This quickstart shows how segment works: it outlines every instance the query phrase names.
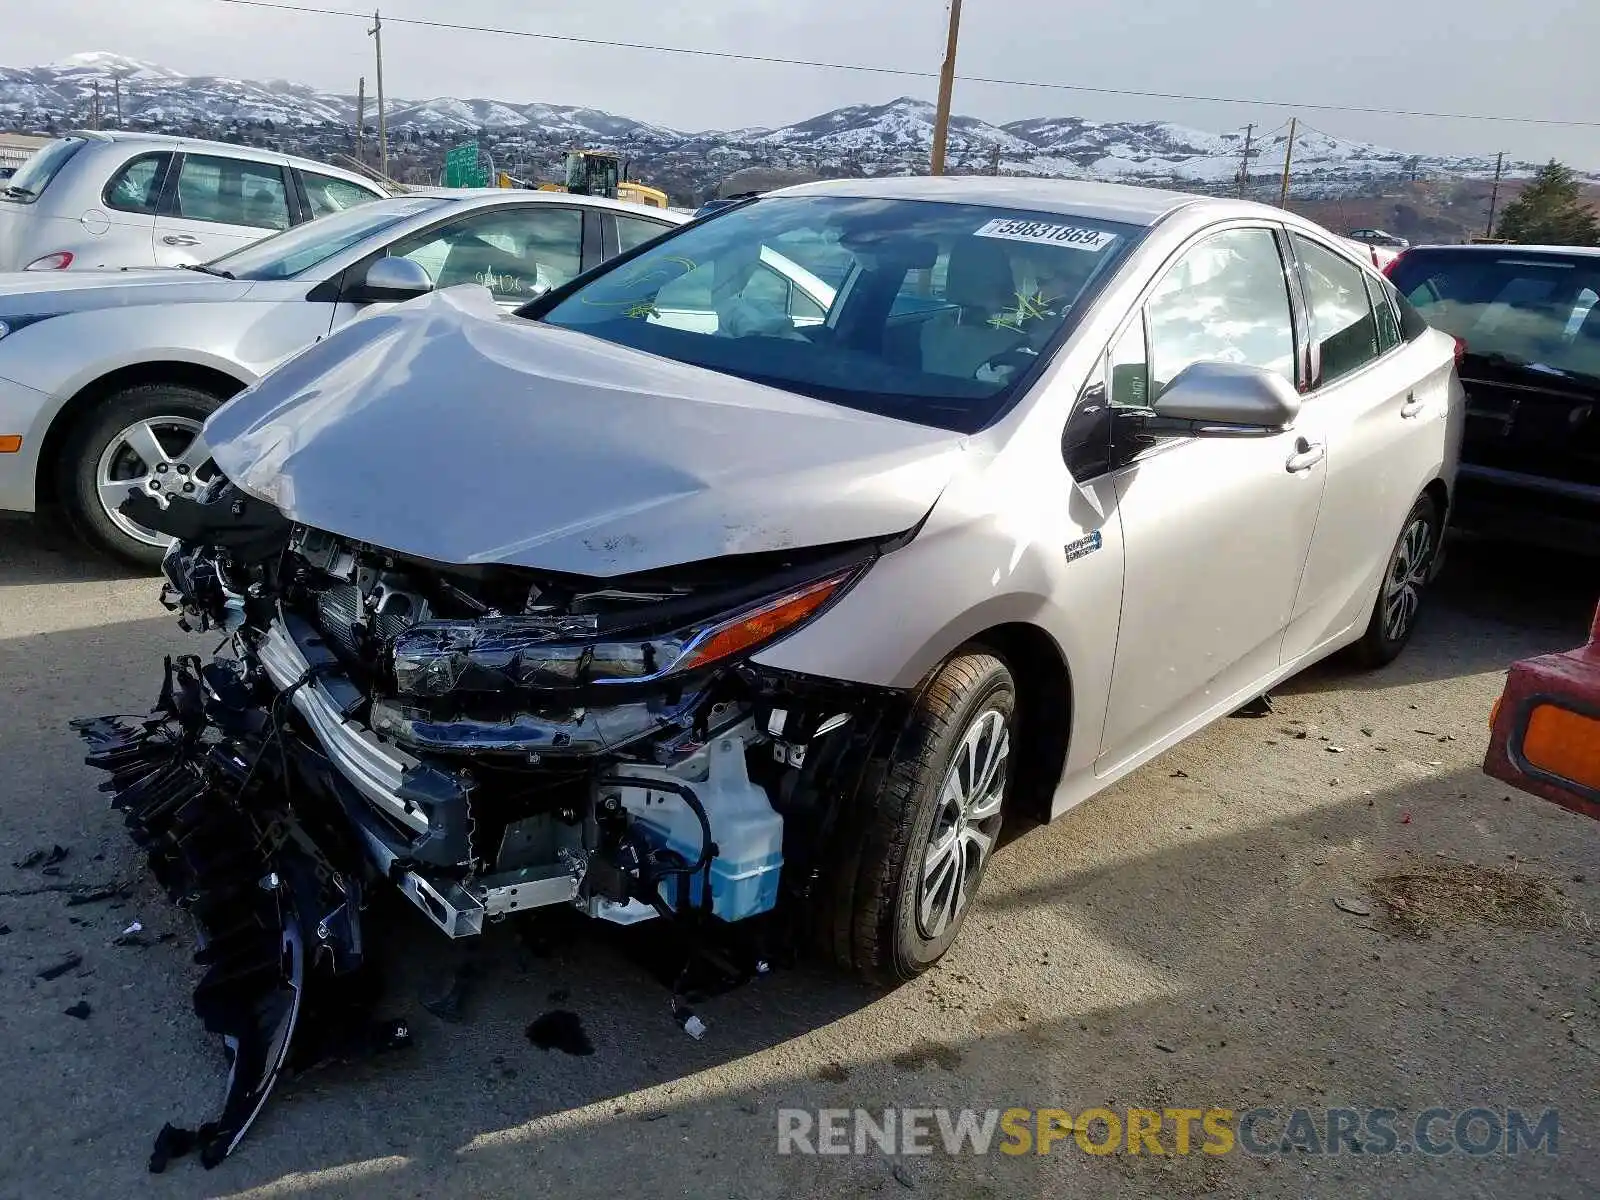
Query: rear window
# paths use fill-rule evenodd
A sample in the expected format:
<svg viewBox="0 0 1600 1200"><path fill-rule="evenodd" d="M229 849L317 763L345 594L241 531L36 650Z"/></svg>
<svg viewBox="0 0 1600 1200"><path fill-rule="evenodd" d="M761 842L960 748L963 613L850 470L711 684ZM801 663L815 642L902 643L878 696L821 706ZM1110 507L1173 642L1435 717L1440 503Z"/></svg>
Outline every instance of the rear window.
<svg viewBox="0 0 1600 1200"><path fill-rule="evenodd" d="M65 137L50 142L38 149L6 183L0 191L7 199L29 203L38 199L62 168L86 143L86 139L75 137Z"/></svg>
<svg viewBox="0 0 1600 1200"><path fill-rule="evenodd" d="M1550 256L1522 253L1509 249L1502 253L1407 254L1396 264L1390 280L1432 325L1465 340L1468 355L1537 370L1600 376L1600 321L1594 297L1600 293L1600 256Z"/></svg>

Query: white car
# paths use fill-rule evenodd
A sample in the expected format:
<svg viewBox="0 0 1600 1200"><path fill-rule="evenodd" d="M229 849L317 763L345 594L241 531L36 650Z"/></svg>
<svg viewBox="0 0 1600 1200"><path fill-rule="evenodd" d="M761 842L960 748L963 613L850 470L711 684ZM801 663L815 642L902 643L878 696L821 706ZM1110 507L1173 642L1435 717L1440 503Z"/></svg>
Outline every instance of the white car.
<svg viewBox="0 0 1600 1200"><path fill-rule="evenodd" d="M387 195L378 184L354 172L261 148L138 132L82 131L47 142L0 187L0 271L174 266L216 258L273 233Z"/></svg>
<svg viewBox="0 0 1600 1200"><path fill-rule="evenodd" d="M284 232L205 265L140 271L36 272L0 275L0 511L59 507L85 541L144 566L158 563L167 539L127 519L117 508L134 486L161 497L192 493L210 470L199 430L212 410L288 358L378 304L409 299L444 286L480 284L507 306L530 299L684 222L680 215L610 200L544 192L487 189L432 191L379 200Z"/></svg>

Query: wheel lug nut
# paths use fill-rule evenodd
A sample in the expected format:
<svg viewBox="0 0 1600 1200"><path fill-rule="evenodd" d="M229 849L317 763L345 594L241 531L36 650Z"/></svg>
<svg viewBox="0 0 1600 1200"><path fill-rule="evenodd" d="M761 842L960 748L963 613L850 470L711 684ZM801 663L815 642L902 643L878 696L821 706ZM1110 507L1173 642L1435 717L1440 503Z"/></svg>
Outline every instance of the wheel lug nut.
<svg viewBox="0 0 1600 1200"><path fill-rule="evenodd" d="M188 475L190 468L185 464L179 464L176 469L180 475Z"/></svg>
<svg viewBox="0 0 1600 1200"><path fill-rule="evenodd" d="M161 486L159 481L153 479L149 481L148 486L152 491L159 491Z"/></svg>
<svg viewBox="0 0 1600 1200"><path fill-rule="evenodd" d="M169 469L169 464L164 462L157 464L156 469L158 473L167 473Z"/></svg>
<svg viewBox="0 0 1600 1200"><path fill-rule="evenodd" d="M184 493L191 493L196 489L192 483L185 483L182 489Z"/></svg>

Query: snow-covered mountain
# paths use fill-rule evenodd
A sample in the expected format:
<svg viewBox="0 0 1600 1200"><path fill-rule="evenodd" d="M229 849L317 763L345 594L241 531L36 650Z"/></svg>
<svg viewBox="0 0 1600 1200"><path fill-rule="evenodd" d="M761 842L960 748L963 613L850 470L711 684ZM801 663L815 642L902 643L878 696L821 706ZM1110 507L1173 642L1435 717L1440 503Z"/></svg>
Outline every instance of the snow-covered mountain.
<svg viewBox="0 0 1600 1200"><path fill-rule="evenodd" d="M885 104L847 106L785 127L690 133L590 108L442 97L388 102L388 129L432 138L487 133L498 154L541 153L556 145L582 144L616 148L636 157L667 162L689 174L712 176L745 165L802 166L823 174L904 172L924 167L932 139L934 106L908 97ZM355 124L356 97L329 93L284 80L250 81L191 75L108 52L90 52L43 67L0 68L0 128L63 129L90 123L97 83L103 123L114 124L118 97L124 124L190 132L270 125L281 134L312 138L315 131ZM1014 174L1221 185L1236 177L1244 149L1243 133L1211 133L1162 122L1095 122L1069 116L1036 118L1000 126L958 115L951 120L948 157L955 170L999 170ZM1492 160L1413 155L1303 129L1295 147L1295 178L1333 187L1406 174L1492 174ZM1252 142L1252 171L1265 177L1283 160L1283 129ZM368 96L367 122L376 124L375 102ZM1527 164L1514 164L1513 174L1532 170Z"/></svg>

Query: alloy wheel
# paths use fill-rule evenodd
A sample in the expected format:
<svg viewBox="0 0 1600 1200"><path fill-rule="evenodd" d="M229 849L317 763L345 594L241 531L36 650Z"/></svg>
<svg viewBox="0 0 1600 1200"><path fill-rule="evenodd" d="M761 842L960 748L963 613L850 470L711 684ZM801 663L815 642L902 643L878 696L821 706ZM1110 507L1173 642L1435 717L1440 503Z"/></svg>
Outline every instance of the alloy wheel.
<svg viewBox="0 0 1600 1200"><path fill-rule="evenodd" d="M1402 641L1408 633L1420 606L1421 592L1426 583L1434 549L1434 538L1431 521L1420 515L1412 521L1401 537L1388 571L1384 594L1384 634L1392 642Z"/></svg>
<svg viewBox="0 0 1600 1200"><path fill-rule="evenodd" d="M1009 734L1006 715L989 708L972 720L956 749L940 792L937 810L923 857L917 896L916 920L922 937L932 940L942 936L964 913L999 832L1009 750Z"/></svg>
<svg viewBox="0 0 1600 1200"><path fill-rule="evenodd" d="M110 439L98 460L95 477L98 500L108 519L123 533L144 545L163 546L171 539L126 517L118 509L134 488L151 496L163 509L174 496L196 496L217 473L201 434L202 420L178 416L159 416L135 421Z"/></svg>

